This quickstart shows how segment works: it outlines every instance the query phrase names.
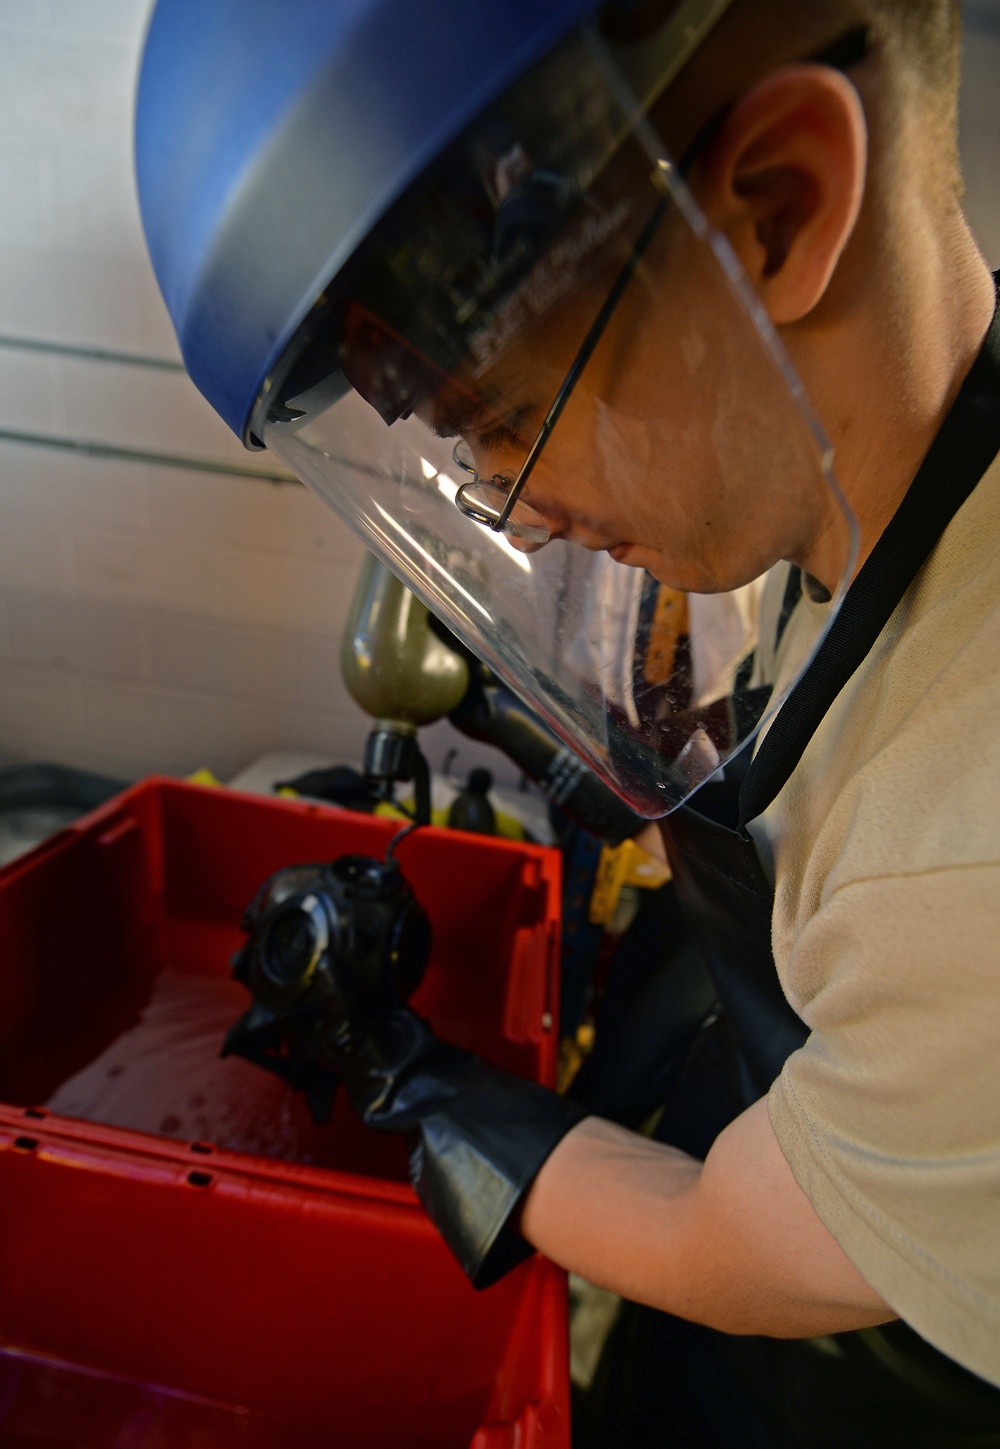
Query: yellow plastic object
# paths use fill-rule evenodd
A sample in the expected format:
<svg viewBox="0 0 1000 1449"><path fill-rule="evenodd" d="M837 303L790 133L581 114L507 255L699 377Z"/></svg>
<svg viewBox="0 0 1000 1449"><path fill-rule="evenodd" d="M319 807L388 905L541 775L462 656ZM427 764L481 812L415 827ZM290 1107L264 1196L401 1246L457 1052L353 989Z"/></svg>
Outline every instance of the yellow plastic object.
<svg viewBox="0 0 1000 1449"><path fill-rule="evenodd" d="M622 889L628 887L656 889L670 879L670 869L666 864L646 852L631 839L615 847L605 846L600 854L588 915L591 924L609 927L614 919Z"/></svg>
<svg viewBox="0 0 1000 1449"><path fill-rule="evenodd" d="M390 802L381 802L376 804L372 813L379 818L402 821L412 820L412 815L408 815ZM410 804L412 809L412 802L405 803ZM439 823L433 820L432 823Z"/></svg>
<svg viewBox="0 0 1000 1449"><path fill-rule="evenodd" d="M578 1027L575 1037L565 1036L560 1039L557 1075L557 1090L561 1095L566 1093L593 1047L595 1039L595 1030L592 1023L586 1022Z"/></svg>
<svg viewBox="0 0 1000 1449"><path fill-rule="evenodd" d="M208 767L203 767L186 776L188 783L213 788L225 788L224 784Z"/></svg>

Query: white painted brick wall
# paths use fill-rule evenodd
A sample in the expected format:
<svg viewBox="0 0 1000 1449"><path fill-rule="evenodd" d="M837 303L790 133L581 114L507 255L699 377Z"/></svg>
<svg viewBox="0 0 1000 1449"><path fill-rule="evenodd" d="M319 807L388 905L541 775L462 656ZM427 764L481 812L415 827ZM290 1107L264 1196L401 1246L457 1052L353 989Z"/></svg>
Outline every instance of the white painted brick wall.
<svg viewBox="0 0 1000 1449"><path fill-rule="evenodd" d="M339 637L361 550L345 528L304 490L0 444L0 756L58 760L131 776L155 769L182 772L206 763L225 777L256 755L278 748L314 750L338 759L358 759L368 723L345 694L336 670ZM0 0L0 333L176 359L176 344L147 261L135 202L131 155L131 106L148 0ZM0 425L243 462L247 456L182 375L0 350ZM968 70L976 85L964 102L963 124L970 155L970 208L993 265L1000 263L1000 189L995 185L999 125L994 78L1000 73L1000 8L995 0L971 0ZM428 734L433 759L458 742L468 764L479 754L441 725Z"/></svg>
<svg viewBox="0 0 1000 1449"><path fill-rule="evenodd" d="M345 693L336 668L339 636L362 550L346 529L304 490L0 443L0 756L48 758L128 775L209 765L226 777L259 753L280 748L314 750L335 759L358 759L368 723ZM176 344L146 258L132 176L130 109L148 0L0 0L0 333L176 359ZM0 426L245 463L247 456L183 375L0 349Z"/></svg>

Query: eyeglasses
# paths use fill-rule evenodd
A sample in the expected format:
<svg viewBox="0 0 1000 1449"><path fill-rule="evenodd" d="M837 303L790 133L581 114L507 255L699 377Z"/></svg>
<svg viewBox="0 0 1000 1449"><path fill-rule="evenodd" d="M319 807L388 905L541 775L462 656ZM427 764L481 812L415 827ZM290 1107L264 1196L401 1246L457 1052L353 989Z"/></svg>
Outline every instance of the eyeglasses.
<svg viewBox="0 0 1000 1449"><path fill-rule="evenodd" d="M479 477L468 446L461 441L454 449L453 458L458 467L473 477L458 490L455 501L463 514L494 531L537 545L549 542L550 530L541 515L519 499L528 479L576 384L608 325L614 312L669 205L670 197L664 194L659 199L579 348L562 383L520 468L513 479L498 473L488 481Z"/></svg>
<svg viewBox="0 0 1000 1449"><path fill-rule="evenodd" d="M538 546L549 541L551 532L540 514L520 498L531 473L583 371L605 331L643 255L649 245L671 201L670 194L662 194L585 337L544 420L515 478L497 473L488 481L479 477L470 449L464 442L457 443L452 455L457 466L473 476L457 492L455 502L465 516L493 530ZM828 47L809 58L810 63L824 64L843 70L865 58L874 40L869 26L854 27ZM728 113L728 106L712 117L687 150L677 170L682 177L718 132ZM665 171L669 163L659 163Z"/></svg>

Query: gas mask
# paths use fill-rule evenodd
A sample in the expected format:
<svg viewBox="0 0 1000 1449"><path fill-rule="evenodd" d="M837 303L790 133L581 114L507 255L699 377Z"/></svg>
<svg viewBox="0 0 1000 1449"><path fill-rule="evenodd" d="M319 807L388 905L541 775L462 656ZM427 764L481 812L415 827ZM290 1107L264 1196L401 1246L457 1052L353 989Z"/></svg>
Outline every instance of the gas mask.
<svg viewBox="0 0 1000 1449"><path fill-rule="evenodd" d="M330 863L294 866L278 872L261 886L243 917L248 939L234 960L234 976L248 988L254 1001L226 1036L221 1055L240 1055L282 1078L304 1095L316 1122L328 1120L337 1081L331 1059L336 1047L336 1023L346 1015L359 1019L409 1000L423 979L430 951L430 923L400 872L391 844L384 860L350 854Z"/></svg>

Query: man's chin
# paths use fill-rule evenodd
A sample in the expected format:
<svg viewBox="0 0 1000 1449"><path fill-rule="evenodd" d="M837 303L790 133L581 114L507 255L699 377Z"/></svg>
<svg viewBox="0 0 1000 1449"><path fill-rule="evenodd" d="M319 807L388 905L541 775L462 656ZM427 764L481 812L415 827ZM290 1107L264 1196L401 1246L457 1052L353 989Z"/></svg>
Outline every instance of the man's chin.
<svg viewBox="0 0 1000 1449"><path fill-rule="evenodd" d="M697 591L698 586L692 582L695 572L690 568L684 568L657 551L638 544L622 543L606 550L614 561L628 567L645 570L658 582L668 587L684 591Z"/></svg>
<svg viewBox="0 0 1000 1449"><path fill-rule="evenodd" d="M656 550L636 544L621 544L606 550L615 561L629 567L643 569L657 582L678 592L711 594L730 591L754 580L734 573L733 578L721 577L706 567L686 561L673 559Z"/></svg>

